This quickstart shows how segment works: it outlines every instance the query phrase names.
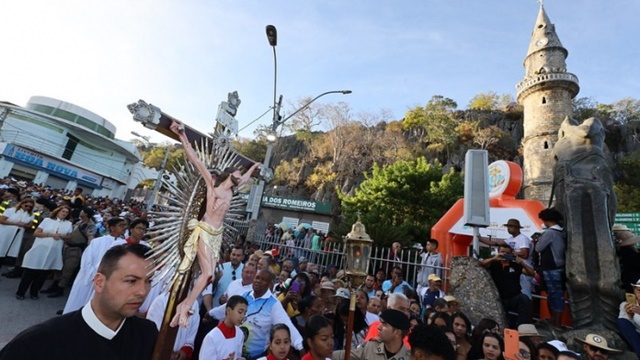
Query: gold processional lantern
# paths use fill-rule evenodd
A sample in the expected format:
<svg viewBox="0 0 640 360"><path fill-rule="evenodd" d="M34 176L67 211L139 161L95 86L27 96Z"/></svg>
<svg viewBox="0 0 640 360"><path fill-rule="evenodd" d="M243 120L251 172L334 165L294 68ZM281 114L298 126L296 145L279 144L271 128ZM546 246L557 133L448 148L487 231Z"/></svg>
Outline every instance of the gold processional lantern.
<svg viewBox="0 0 640 360"><path fill-rule="evenodd" d="M358 219L352 226L352 230L344 237L344 241L346 256L346 273L349 278L352 288L358 288L363 282L367 275L372 245L373 241L367 233L364 225L360 221L359 216Z"/></svg>

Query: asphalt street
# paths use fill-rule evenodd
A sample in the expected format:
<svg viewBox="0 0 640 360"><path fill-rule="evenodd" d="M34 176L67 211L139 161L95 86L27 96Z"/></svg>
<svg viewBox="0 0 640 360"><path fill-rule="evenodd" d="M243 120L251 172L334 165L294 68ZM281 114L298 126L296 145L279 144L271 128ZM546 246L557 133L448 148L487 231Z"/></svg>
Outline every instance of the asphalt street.
<svg viewBox="0 0 640 360"><path fill-rule="evenodd" d="M39 300L32 300L29 296L28 292L25 300L16 300L15 295L20 279L9 279L5 277L0 277L0 348L2 348L20 332L33 325L39 323L56 316L56 312L64 307L67 296L52 299L48 298L46 294L40 294ZM7 266L3 266L0 272L4 273L8 270ZM45 283L45 289L51 282L50 280Z"/></svg>

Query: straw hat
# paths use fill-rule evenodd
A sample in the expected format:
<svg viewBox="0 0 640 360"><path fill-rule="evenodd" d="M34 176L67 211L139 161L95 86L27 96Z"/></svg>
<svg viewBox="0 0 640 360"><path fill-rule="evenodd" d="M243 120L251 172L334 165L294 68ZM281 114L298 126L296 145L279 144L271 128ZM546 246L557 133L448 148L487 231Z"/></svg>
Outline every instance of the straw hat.
<svg viewBox="0 0 640 360"><path fill-rule="evenodd" d="M615 349L608 347L607 340L603 337L599 335L595 334L588 334L584 340L576 338L574 339L581 343L601 349L609 352L618 354L624 352L621 350Z"/></svg>
<svg viewBox="0 0 640 360"><path fill-rule="evenodd" d="M624 225L614 225L612 230L614 231L616 238L618 242L618 246L625 246L634 245L640 242L640 236L635 236L633 232Z"/></svg>
<svg viewBox="0 0 640 360"><path fill-rule="evenodd" d="M444 295L444 299L447 303L452 302L458 302L457 300L454 296L450 295L446 295L445 297Z"/></svg>
<svg viewBox="0 0 640 360"><path fill-rule="evenodd" d="M540 336L541 336L538 331L534 324L522 324L520 325L519 325L517 331L518 329L519 336L527 337Z"/></svg>
<svg viewBox="0 0 640 360"><path fill-rule="evenodd" d="M631 231L626 225L618 224L614 224L612 228L612 231L616 232L617 231Z"/></svg>
<svg viewBox="0 0 640 360"><path fill-rule="evenodd" d="M330 281L326 281L321 284L321 289L327 290L331 290L335 291L336 289L335 285Z"/></svg>

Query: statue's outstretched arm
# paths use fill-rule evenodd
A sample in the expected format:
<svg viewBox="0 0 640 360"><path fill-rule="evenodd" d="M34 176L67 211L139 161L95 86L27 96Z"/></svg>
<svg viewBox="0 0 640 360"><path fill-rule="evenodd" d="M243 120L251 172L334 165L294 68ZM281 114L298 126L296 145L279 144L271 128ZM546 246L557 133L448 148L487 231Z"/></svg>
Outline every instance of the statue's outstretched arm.
<svg viewBox="0 0 640 360"><path fill-rule="evenodd" d="M185 151L186 155L189 160L196 168L200 174L203 178L208 188L213 188L215 184L214 183L211 175L205 164L199 159L195 151L191 145L184 131L184 126L181 122L177 120L173 120L170 128L179 138L182 144Z"/></svg>
<svg viewBox="0 0 640 360"><path fill-rule="evenodd" d="M255 170L259 168L262 164L258 162L256 162L244 173L239 182L238 186L240 186L248 182L248 181Z"/></svg>

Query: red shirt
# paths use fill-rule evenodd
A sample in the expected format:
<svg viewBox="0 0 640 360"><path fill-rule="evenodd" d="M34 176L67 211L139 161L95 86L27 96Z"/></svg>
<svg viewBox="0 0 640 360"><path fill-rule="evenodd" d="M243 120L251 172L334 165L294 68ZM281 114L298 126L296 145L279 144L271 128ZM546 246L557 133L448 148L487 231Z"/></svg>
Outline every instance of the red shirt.
<svg viewBox="0 0 640 360"><path fill-rule="evenodd" d="M368 332L364 340L365 342L375 338L378 338L379 334L379 332L378 328L380 324L380 321L374 321L369 327L369 328ZM409 344L408 337L409 333L407 333L407 334L403 339L403 341L407 349L412 349L411 348Z"/></svg>

